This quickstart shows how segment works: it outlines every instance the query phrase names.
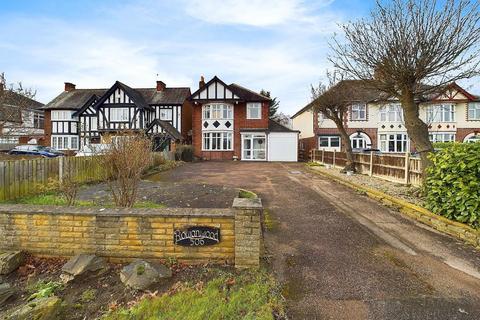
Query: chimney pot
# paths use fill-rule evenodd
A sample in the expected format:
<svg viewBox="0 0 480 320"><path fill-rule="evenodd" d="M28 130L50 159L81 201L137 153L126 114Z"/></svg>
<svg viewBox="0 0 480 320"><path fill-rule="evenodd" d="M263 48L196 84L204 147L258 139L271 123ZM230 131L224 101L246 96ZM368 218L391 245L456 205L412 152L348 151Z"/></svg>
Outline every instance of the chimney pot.
<svg viewBox="0 0 480 320"><path fill-rule="evenodd" d="M75 90L76 86L75 84L69 82L65 82L65 88L64 90L68 92L71 91Z"/></svg>
<svg viewBox="0 0 480 320"><path fill-rule="evenodd" d="M205 86L205 80L203 74L200 78L199 84L199 88L201 88Z"/></svg>
<svg viewBox="0 0 480 320"><path fill-rule="evenodd" d="M166 84L162 81L158 80L156 82L156 90L158 91L162 91L166 88Z"/></svg>

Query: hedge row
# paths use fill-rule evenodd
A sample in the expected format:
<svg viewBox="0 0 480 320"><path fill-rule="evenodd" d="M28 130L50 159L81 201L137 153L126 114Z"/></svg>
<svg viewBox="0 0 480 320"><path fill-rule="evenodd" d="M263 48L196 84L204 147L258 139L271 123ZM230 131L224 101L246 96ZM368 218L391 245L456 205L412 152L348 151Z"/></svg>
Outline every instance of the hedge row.
<svg viewBox="0 0 480 320"><path fill-rule="evenodd" d="M432 154L431 158L433 165L427 169L427 177L425 181L426 201L427 208L435 213L446 217L450 219L465 223L475 228L480 228L480 143L452 143L444 146L439 151Z"/></svg>

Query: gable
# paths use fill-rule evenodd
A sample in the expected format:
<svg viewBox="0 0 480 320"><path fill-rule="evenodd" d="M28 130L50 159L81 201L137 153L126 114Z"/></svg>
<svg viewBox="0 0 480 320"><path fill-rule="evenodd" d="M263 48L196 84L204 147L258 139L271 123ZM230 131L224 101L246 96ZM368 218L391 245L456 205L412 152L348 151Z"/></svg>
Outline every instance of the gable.
<svg viewBox="0 0 480 320"><path fill-rule="evenodd" d="M125 91L118 87L111 94L107 96L105 101L104 104L113 104L111 103L120 104L133 104L132 100L131 99Z"/></svg>
<svg viewBox="0 0 480 320"><path fill-rule="evenodd" d="M99 98L95 95L94 95L89 99L88 99L86 103L78 111L73 114L73 116L96 116L97 113L94 107L98 99Z"/></svg>
<svg viewBox="0 0 480 320"><path fill-rule="evenodd" d="M475 100L475 97L469 93L464 89L457 84L456 83L452 83L452 84L446 87L444 91L432 99L434 101L466 101Z"/></svg>
<svg viewBox="0 0 480 320"><path fill-rule="evenodd" d="M101 106L111 104L124 104L129 105L133 104L140 109L144 109L153 110L146 102L143 96L138 92L126 85L118 81L117 80L113 86L110 89L106 91L104 95L98 99L94 106L97 111Z"/></svg>
<svg viewBox="0 0 480 320"><path fill-rule="evenodd" d="M216 77L215 77L207 83L201 88L194 93L192 95L191 99L194 100L240 100L240 97L233 92L225 83Z"/></svg>

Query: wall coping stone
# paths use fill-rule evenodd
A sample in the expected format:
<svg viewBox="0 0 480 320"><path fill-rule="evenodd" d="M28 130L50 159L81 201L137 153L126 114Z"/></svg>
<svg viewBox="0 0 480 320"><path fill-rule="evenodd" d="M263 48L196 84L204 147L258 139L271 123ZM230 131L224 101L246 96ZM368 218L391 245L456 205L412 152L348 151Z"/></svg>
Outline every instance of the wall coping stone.
<svg viewBox="0 0 480 320"><path fill-rule="evenodd" d="M260 198L234 198L232 208L237 209L262 209L263 207L262 202Z"/></svg>
<svg viewBox="0 0 480 320"><path fill-rule="evenodd" d="M152 217L156 216L169 217L180 217L184 216L203 217L235 217L235 210L231 208L113 208L91 207L78 207L43 205L9 204L2 204L0 207L0 212L18 214L41 214L66 215L64 214L95 216L129 216ZM241 199L244 200L255 200L253 199Z"/></svg>

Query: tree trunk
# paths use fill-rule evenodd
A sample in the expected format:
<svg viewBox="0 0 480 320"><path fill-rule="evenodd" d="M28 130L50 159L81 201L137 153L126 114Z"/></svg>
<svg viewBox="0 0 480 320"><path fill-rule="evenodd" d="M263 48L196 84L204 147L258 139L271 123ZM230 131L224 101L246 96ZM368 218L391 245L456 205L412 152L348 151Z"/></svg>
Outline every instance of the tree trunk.
<svg viewBox="0 0 480 320"><path fill-rule="evenodd" d="M433 151L433 146L429 139L428 125L419 118L419 105L414 100L414 95L412 90L404 89L402 93L401 101L403 110L404 120L408 135L412 142L416 150L420 154L423 176L424 178L426 168L430 166L431 162L428 158L429 153Z"/></svg>
<svg viewBox="0 0 480 320"><path fill-rule="evenodd" d="M356 170L354 160L353 150L352 150L350 138L343 125L343 122L340 120L335 122L339 131L346 155L346 163L344 167L341 171L342 173L346 173L348 171L356 172Z"/></svg>

